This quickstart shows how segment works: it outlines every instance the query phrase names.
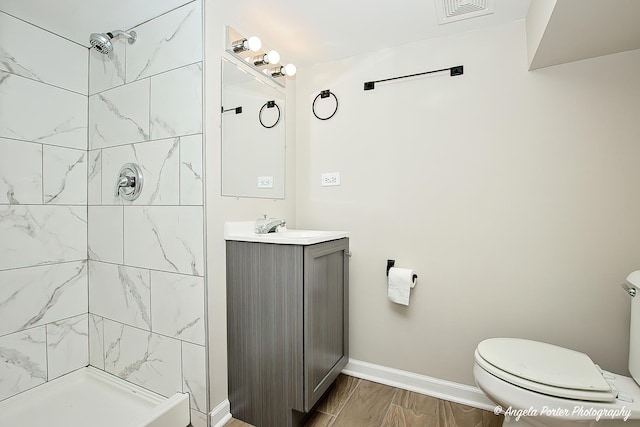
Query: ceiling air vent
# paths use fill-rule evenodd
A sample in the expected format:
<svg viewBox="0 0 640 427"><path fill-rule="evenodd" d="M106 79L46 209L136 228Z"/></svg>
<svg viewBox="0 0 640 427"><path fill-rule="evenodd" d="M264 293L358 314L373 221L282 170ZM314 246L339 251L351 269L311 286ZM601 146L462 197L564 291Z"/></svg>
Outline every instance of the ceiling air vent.
<svg viewBox="0 0 640 427"><path fill-rule="evenodd" d="M466 19L493 13L495 8L495 0L435 0L436 9L437 11L439 24L445 24Z"/></svg>

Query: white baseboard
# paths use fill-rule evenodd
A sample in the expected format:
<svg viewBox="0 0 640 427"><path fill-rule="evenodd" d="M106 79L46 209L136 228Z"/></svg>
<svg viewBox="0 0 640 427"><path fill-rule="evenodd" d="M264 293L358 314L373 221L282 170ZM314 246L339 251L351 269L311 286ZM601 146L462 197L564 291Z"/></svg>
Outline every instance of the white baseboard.
<svg viewBox="0 0 640 427"><path fill-rule="evenodd" d="M226 399L219 404L211 411L210 415L211 421L210 425L213 427L221 427L225 425L232 417L230 413L230 403L228 399Z"/></svg>
<svg viewBox="0 0 640 427"><path fill-rule="evenodd" d="M349 358L349 362L342 372L348 375L422 394L486 410L493 411L495 406L483 393L479 388L467 385L439 379L406 371L399 370L356 360Z"/></svg>

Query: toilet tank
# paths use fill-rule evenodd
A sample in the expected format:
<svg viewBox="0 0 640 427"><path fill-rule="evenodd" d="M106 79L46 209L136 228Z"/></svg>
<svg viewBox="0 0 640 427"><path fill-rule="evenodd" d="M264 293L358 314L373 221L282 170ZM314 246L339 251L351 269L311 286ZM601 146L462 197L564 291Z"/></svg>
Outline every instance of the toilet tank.
<svg viewBox="0 0 640 427"><path fill-rule="evenodd" d="M640 292L637 291L637 295L631 299L631 311L630 330L629 353L629 363L628 367L630 372L636 383L640 384Z"/></svg>

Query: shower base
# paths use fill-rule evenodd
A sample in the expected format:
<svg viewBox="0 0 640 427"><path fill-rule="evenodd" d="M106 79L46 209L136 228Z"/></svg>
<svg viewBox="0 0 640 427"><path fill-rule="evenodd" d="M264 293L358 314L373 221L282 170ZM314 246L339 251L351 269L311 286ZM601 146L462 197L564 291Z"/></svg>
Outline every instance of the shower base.
<svg viewBox="0 0 640 427"><path fill-rule="evenodd" d="M86 367L0 402L0 426L40 427L44 426L51 427L187 427L190 422L188 394L176 393L171 398L166 398L99 370L91 367Z"/></svg>

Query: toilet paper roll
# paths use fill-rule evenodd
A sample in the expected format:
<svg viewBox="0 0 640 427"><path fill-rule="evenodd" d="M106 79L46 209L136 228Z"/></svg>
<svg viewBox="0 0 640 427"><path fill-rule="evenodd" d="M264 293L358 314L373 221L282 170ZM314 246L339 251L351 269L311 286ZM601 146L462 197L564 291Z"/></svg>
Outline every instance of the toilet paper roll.
<svg viewBox="0 0 640 427"><path fill-rule="evenodd" d="M409 305L410 289L414 287L415 283L413 280L414 271L411 269L391 267L389 271L388 280L388 298L393 302L407 306Z"/></svg>

